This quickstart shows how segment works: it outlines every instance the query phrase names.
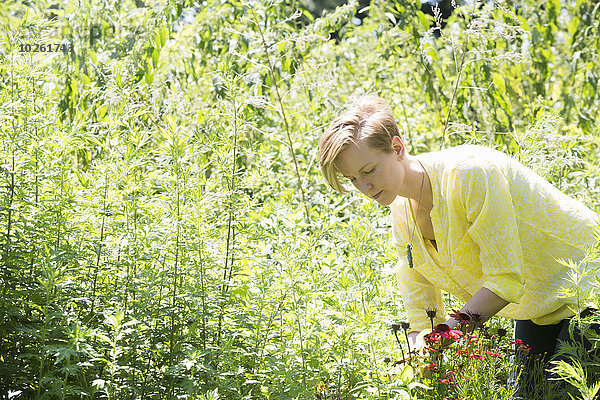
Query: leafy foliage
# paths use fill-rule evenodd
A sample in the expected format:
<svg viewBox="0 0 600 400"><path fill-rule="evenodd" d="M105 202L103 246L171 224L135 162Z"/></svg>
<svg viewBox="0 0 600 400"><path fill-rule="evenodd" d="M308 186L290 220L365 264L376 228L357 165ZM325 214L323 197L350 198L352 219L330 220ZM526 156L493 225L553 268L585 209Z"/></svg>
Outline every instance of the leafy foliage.
<svg viewBox="0 0 600 400"><path fill-rule="evenodd" d="M352 24L359 2L352 2L315 19L298 2L106 0L35 2L10 0L0 10L2 37L0 49L0 267L0 398L218 399L224 398L409 398L419 386L414 375L391 376L384 359L399 356L388 322L402 319L403 311L395 286L393 267L397 252L389 241L387 212L353 194L342 198L326 187L318 172L317 143L322 130L344 104L364 92L377 92L392 102L399 124L415 153L470 141L496 146L536 168L561 189L597 209L600 202L598 187L598 60L600 8L592 1L506 4L474 3L457 8L440 38L432 37L429 20L413 2L373 0L362 25ZM22 52L22 44L69 44L73 50ZM339 41L329 40L330 32L338 32Z"/></svg>

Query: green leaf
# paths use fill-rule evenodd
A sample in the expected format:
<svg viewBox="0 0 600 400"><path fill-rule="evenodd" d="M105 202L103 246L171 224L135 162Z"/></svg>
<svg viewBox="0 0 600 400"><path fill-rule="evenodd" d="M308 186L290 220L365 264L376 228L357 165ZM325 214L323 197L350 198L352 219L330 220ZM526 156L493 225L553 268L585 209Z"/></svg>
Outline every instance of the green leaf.
<svg viewBox="0 0 600 400"><path fill-rule="evenodd" d="M386 12L385 14L389 21L391 21L394 25L397 24L397 21L394 15L390 12Z"/></svg>
<svg viewBox="0 0 600 400"><path fill-rule="evenodd" d="M417 381L413 381L408 384L408 388L411 390L418 387L423 389L430 390L434 388L429 386Z"/></svg>
<svg viewBox="0 0 600 400"><path fill-rule="evenodd" d="M409 365L405 365L399 377L402 382L407 385L414 380L414 371L413 367Z"/></svg>
<svg viewBox="0 0 600 400"><path fill-rule="evenodd" d="M290 71L291 63L292 59L289 57L285 57L282 61L282 71L288 72L292 72Z"/></svg>
<svg viewBox="0 0 600 400"><path fill-rule="evenodd" d="M97 117L99 121L103 120L108 110L107 106L105 105L100 106L102 107L97 108L96 113L97 111Z"/></svg>
<svg viewBox="0 0 600 400"><path fill-rule="evenodd" d="M347 60L345 60L344 63L346 67L352 74L356 74L356 72L351 63Z"/></svg>
<svg viewBox="0 0 600 400"><path fill-rule="evenodd" d="M74 105L77 102L78 96L79 95L77 83L75 80L71 80L70 84L71 92L71 101Z"/></svg>
<svg viewBox="0 0 600 400"><path fill-rule="evenodd" d="M97 388L100 389L104 389L106 385L106 381L102 379L96 379L92 381L92 386Z"/></svg>
<svg viewBox="0 0 600 400"><path fill-rule="evenodd" d="M160 28L160 40L161 46L164 46L168 37L169 32L167 28L167 27L164 26Z"/></svg>
<svg viewBox="0 0 600 400"><path fill-rule="evenodd" d="M418 14L419 22L421 23L421 27L425 29L429 29L429 21L426 16L423 12L419 11Z"/></svg>
<svg viewBox="0 0 600 400"><path fill-rule="evenodd" d="M492 76L493 80L493 81L495 85L501 93L505 93L506 89L505 79L503 75L497 72L494 72Z"/></svg>
<svg viewBox="0 0 600 400"><path fill-rule="evenodd" d="M147 71L144 75L145 80L148 85L150 85L153 83L154 75L152 71Z"/></svg>
<svg viewBox="0 0 600 400"><path fill-rule="evenodd" d="M112 344L112 339L111 339L107 336L101 333L100 333L97 332L93 335L102 341L108 344Z"/></svg>
<svg viewBox="0 0 600 400"><path fill-rule="evenodd" d="M306 9L302 9L302 12L305 17L312 23L315 20L312 14Z"/></svg>
<svg viewBox="0 0 600 400"><path fill-rule="evenodd" d="M157 68L160 54L158 49L154 47L153 46L152 55L152 60L154 68Z"/></svg>

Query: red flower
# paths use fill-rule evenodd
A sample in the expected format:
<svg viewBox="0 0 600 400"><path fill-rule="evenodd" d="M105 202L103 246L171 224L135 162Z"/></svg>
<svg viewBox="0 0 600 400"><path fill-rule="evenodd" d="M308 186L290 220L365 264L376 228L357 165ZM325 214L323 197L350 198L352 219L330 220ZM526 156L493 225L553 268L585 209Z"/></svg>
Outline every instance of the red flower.
<svg viewBox="0 0 600 400"><path fill-rule="evenodd" d="M456 350L456 354L459 356L463 356L462 355L466 356L470 354L470 350L468 349L460 349L460 348Z"/></svg>
<svg viewBox="0 0 600 400"><path fill-rule="evenodd" d="M441 340L441 336L439 332L435 331L432 331L432 332L425 335L424 338L427 342L432 343L437 343Z"/></svg>
<svg viewBox="0 0 600 400"><path fill-rule="evenodd" d="M470 344L477 343L477 342L479 339L479 337L475 335L470 335L469 337L471 339L467 340L467 343Z"/></svg>
<svg viewBox="0 0 600 400"><path fill-rule="evenodd" d="M425 368L425 370L436 370L438 366L438 364L432 363L433 364L428 364Z"/></svg>
<svg viewBox="0 0 600 400"><path fill-rule="evenodd" d="M529 351L530 349L530 347L524 344L521 339L515 339L515 340L508 342L512 345L515 345L515 348L520 351Z"/></svg>
<svg viewBox="0 0 600 400"><path fill-rule="evenodd" d="M453 309L451 314L449 315L459 322L465 323L468 324L470 323L470 318L468 314L461 312L458 310Z"/></svg>
<svg viewBox="0 0 600 400"><path fill-rule="evenodd" d="M436 329L431 333L438 333L441 337L455 341L458 340L463 333L459 330L452 329L446 324L440 324L436 326Z"/></svg>
<svg viewBox="0 0 600 400"><path fill-rule="evenodd" d="M447 324L441 323L443 324L439 324L436 326L434 331L441 332L449 331L451 329Z"/></svg>
<svg viewBox="0 0 600 400"><path fill-rule="evenodd" d="M476 325L480 325L483 321L484 320L484 316L481 314L474 312L467 312L469 316L471 321Z"/></svg>
<svg viewBox="0 0 600 400"><path fill-rule="evenodd" d="M454 341L458 340L463 333L461 332L463 331L451 329L449 331L441 333L441 336L447 339L450 339Z"/></svg>

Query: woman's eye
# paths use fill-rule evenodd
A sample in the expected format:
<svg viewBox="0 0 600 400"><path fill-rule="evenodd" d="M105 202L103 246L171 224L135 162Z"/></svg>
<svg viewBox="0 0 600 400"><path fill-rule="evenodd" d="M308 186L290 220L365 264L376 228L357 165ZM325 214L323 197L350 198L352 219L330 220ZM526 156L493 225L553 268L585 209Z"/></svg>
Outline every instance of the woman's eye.
<svg viewBox="0 0 600 400"><path fill-rule="evenodd" d="M365 174L369 174L373 172L375 168L370 169L372 170L366 171L364 172Z"/></svg>

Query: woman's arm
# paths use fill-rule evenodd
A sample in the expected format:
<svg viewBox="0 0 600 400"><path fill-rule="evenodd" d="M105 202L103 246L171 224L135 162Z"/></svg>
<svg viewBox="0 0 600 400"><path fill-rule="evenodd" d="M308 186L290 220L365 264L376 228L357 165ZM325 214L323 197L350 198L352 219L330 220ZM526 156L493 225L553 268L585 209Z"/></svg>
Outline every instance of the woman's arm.
<svg viewBox="0 0 600 400"><path fill-rule="evenodd" d="M412 350L416 348L417 344L417 337L419 334L419 332L415 331L408 333L408 337L410 349Z"/></svg>
<svg viewBox="0 0 600 400"><path fill-rule="evenodd" d="M497 313L509 303L509 302L503 299L490 290L484 287L483 287L461 308L460 312L465 313L475 313L481 315L481 322L483 322ZM409 345L411 350L419 351L425 344L421 336L419 337L420 332L414 331L408 334ZM458 325L458 320L451 318L445 322L449 327L455 329Z"/></svg>
<svg viewBox="0 0 600 400"><path fill-rule="evenodd" d="M475 293L467 303L459 310L463 313L475 313L482 316L481 322L483 322L497 313L509 303L509 302L500 297L490 290L484 287L482 287L479 291ZM458 321L453 318L449 318L445 323L452 328L457 327Z"/></svg>

